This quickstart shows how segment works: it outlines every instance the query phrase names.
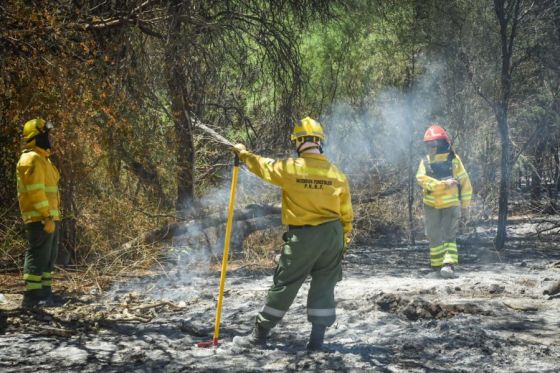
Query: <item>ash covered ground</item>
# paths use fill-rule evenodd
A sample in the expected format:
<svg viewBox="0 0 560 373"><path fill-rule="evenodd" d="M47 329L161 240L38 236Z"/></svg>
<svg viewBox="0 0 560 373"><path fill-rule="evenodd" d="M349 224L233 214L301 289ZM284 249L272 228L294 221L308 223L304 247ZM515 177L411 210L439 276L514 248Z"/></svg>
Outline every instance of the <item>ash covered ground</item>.
<svg viewBox="0 0 560 373"><path fill-rule="evenodd" d="M199 348L195 344L212 339L219 275L200 262L190 262L162 275L146 277L124 282L109 292L76 296L64 307L30 311L16 308L19 295L7 295L9 301L1 306L8 317L6 330L0 337L0 370L4 372L71 371L91 372L96 371L338 371L422 372L426 371L551 372L560 370L560 298L558 294L543 294L560 280L560 250L555 243L544 243L534 239L534 223L520 219L512 225L507 249L498 254L491 246L492 229L481 230L476 238L463 238L460 249L461 265L458 269L458 278L450 280L428 278L427 244L423 241L412 247L401 246L395 247L379 242L354 247L344 262L344 278L337 286L337 322L326 333L326 351L309 353L304 349L311 326L306 319L305 305L308 284L304 284L286 317L272 333L269 349L241 349L232 342L233 336L250 333L257 310L261 308L274 269L233 268L228 274L223 310L219 348Z"/></svg>

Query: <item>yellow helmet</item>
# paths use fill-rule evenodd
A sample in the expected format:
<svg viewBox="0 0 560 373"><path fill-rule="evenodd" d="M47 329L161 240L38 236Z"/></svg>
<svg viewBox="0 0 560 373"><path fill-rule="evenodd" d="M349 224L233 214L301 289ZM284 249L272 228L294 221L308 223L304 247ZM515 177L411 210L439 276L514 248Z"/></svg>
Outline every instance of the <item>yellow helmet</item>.
<svg viewBox="0 0 560 373"><path fill-rule="evenodd" d="M321 124L313 119L309 117L302 118L302 120L295 124L293 131L291 135L291 140L294 141L300 138L306 137L310 136L318 138L322 141L324 141L325 137Z"/></svg>
<svg viewBox="0 0 560 373"><path fill-rule="evenodd" d="M48 122L41 118L36 118L26 122L23 129L23 137L25 142L27 143L33 140L38 134L44 133L53 128L52 123Z"/></svg>

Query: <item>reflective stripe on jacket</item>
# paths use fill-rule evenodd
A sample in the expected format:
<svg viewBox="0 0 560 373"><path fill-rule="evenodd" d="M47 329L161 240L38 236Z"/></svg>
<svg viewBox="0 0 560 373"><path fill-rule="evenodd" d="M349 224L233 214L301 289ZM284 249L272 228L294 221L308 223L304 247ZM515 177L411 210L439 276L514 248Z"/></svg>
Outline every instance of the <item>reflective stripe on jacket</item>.
<svg viewBox="0 0 560 373"><path fill-rule="evenodd" d="M426 205L437 208L444 208L462 205L464 207L469 206L472 198L472 186L468 175L459 157L456 154L452 161L453 178L457 179L461 185L460 197L459 194L459 189L456 185L452 187L448 187L443 180L439 180L435 178L428 176L424 165L424 161L420 161L416 177L419 184L422 188L423 194L423 201ZM438 154L429 157L430 164L447 162L449 153Z"/></svg>
<svg viewBox="0 0 560 373"><path fill-rule="evenodd" d="M29 223L42 220L47 217L52 216L54 220L60 220L60 215L59 206L60 202L58 186L60 175L58 171L48 157L49 153L38 147L33 147L24 150L17 164L17 188L20 211L23 219L25 223Z"/></svg>
<svg viewBox="0 0 560 373"><path fill-rule="evenodd" d="M346 176L327 160L325 156L318 154L303 154L297 158L289 158L285 160L275 160L259 156L247 151L241 151L240 158L253 173L264 180L282 188L282 223L286 225L318 225L323 223L340 219L343 225L344 233L349 233L352 229L353 213L349 186Z"/></svg>

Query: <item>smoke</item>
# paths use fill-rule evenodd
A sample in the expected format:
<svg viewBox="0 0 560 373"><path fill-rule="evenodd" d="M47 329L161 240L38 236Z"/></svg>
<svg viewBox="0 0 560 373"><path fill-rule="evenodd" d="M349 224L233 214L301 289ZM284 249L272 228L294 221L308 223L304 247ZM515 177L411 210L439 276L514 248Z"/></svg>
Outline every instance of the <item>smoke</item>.
<svg viewBox="0 0 560 373"><path fill-rule="evenodd" d="M220 274L215 269L222 257L225 232L225 224L218 223L226 216L230 196L233 161L232 167L224 171L225 182L216 188L209 189L206 194L199 199L199 216L195 219L185 222L176 230L169 246L165 248L164 257L158 271L161 275L149 278L141 278L115 285L109 292L109 297L117 298L132 292L136 292L150 298L177 301L188 301L217 291ZM236 210L251 203L280 202L280 189L263 182L243 167L239 168L235 206ZM244 235L234 231L232 235L232 247L237 238ZM204 221L210 222L205 226Z"/></svg>
<svg viewBox="0 0 560 373"><path fill-rule="evenodd" d="M320 120L324 125L326 133L325 153L329 159L348 175L352 184L364 182L374 173L382 175L388 169L403 169L403 176L407 174L406 167L409 162L416 166L421 156L422 135L429 122L437 119L438 99L435 86L442 68L435 63L426 68L426 73L418 79L413 87L406 91L392 89L367 97L358 106L347 100L341 100L334 104ZM173 240L166 254L166 262L170 263L163 276L147 284L143 280L130 284L115 291L128 291L141 290L147 297L182 300L197 296L196 290L186 294L182 288L187 286L204 291L217 288L219 274L210 269L211 259L221 257L223 246L223 228L212 230L203 229L195 223L187 223L181 232ZM280 189L264 182L241 166L239 174L236 201L236 208L252 203L265 203L276 204L280 202ZM232 168L227 170L226 183L208 191L199 201L200 209L207 218L215 214L225 215L229 200Z"/></svg>
<svg viewBox="0 0 560 373"><path fill-rule="evenodd" d="M422 134L430 122L438 120L442 100L438 95L438 82L442 80L442 65L436 63L426 64L425 72L411 88L406 90L389 89L366 98L359 104L352 104L348 101L340 101L333 104L321 121L325 127L326 135L325 154L357 183L365 179L369 172L384 166L404 166L411 158L416 165L421 155Z"/></svg>

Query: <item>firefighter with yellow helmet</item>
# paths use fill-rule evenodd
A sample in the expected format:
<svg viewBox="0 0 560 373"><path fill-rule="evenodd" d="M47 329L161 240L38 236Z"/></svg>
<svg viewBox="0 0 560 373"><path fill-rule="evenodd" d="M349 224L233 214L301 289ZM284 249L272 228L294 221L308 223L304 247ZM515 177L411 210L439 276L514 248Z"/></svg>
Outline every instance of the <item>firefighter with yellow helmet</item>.
<svg viewBox="0 0 560 373"><path fill-rule="evenodd" d="M279 323L291 305L305 279L310 275L311 281L307 299L307 318L313 325L307 346L308 350L320 350L323 345L325 330L334 323L336 316L335 308L334 289L342 274L341 261L349 241L349 235L352 229L353 213L349 185L346 176L324 156L322 147L325 137L321 124L307 116L295 125L291 137L299 157L280 160L265 158L247 151L243 144L237 144L233 149L251 172L264 180L282 188L282 221L288 228L283 237L284 243L282 252L264 305L256 317L256 324L252 334L244 337L235 336L234 341L237 345L265 347L269 331Z"/></svg>
<svg viewBox="0 0 560 373"><path fill-rule="evenodd" d="M451 146L450 138L445 129L434 123L425 131L424 142L428 153L424 159L420 161L416 177L422 189L423 195L426 234L429 240L431 269L437 274L444 278L455 278L454 266L458 265L458 253L456 241L456 237L461 214L466 214L472 198L472 188L470 180L461 160Z"/></svg>
<svg viewBox="0 0 560 373"><path fill-rule="evenodd" d="M61 301L60 297L52 293L52 272L58 251L60 212L59 208L60 196L58 187L60 176L59 172L49 158L51 146L49 135L53 125L40 118L35 118L25 123L23 130L24 149L17 164L17 188L20 211L26 227L28 242L28 247L25 255L24 270L25 291L22 303L22 307L31 307L45 305L54 305Z"/></svg>

